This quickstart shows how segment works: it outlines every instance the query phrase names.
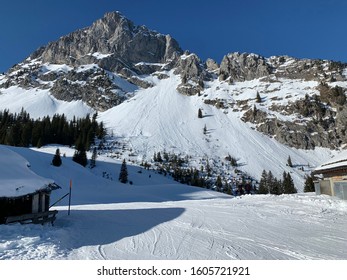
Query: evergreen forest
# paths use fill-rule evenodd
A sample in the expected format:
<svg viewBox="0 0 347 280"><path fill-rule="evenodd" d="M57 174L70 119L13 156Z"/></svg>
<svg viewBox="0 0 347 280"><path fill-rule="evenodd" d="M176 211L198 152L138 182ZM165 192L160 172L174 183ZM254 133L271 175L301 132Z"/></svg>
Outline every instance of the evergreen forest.
<svg viewBox="0 0 347 280"><path fill-rule="evenodd" d="M95 138L101 139L106 135L106 131L102 122L98 123L96 120L98 114L94 114L91 118L89 114L84 118L73 118L72 120L68 120L64 114L60 115L56 114L52 117L47 116L39 119L34 120L23 108L20 113L10 113L8 110L0 111L0 144L24 147L39 147L49 144L58 144L71 146L82 147L86 150L89 150L91 145L94 143Z"/></svg>

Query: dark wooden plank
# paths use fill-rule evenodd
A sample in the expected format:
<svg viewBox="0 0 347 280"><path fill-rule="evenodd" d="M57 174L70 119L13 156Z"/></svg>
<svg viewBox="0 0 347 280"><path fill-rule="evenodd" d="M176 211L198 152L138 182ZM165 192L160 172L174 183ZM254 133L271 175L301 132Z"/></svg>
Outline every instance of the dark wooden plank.
<svg viewBox="0 0 347 280"><path fill-rule="evenodd" d="M5 224L17 222L19 222L23 224L28 223L38 223L53 222L57 218L55 217L58 212L57 210L53 210L51 211L41 212L37 213L33 213L16 216L10 216L5 219Z"/></svg>

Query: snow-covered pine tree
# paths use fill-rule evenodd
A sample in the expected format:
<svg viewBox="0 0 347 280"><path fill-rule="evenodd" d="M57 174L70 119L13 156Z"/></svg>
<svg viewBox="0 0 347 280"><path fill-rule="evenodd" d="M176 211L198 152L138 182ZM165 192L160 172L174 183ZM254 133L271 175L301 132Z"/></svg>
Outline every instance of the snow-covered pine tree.
<svg viewBox="0 0 347 280"><path fill-rule="evenodd" d="M124 184L128 182L128 173L125 159L123 159L119 176L119 181Z"/></svg>
<svg viewBox="0 0 347 280"><path fill-rule="evenodd" d="M56 152L52 160L52 165L53 165L57 167L61 166L62 162L60 154L60 150L58 149L56 149Z"/></svg>

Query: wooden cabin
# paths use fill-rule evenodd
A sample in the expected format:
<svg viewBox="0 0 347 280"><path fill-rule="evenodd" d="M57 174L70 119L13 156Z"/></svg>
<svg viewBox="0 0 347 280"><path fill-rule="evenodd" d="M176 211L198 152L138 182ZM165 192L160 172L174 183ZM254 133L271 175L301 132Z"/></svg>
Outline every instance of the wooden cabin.
<svg viewBox="0 0 347 280"><path fill-rule="evenodd" d="M9 147L0 145L0 224L16 222L27 223L35 223L54 222L57 211L49 211L50 201L50 195L52 190L59 188L51 179L43 178L32 171L29 164L26 159L21 156Z"/></svg>
<svg viewBox="0 0 347 280"><path fill-rule="evenodd" d="M321 195L319 194L324 194L337 197L342 199L347 200L347 153L343 153L329 161L316 168L313 173L315 176L319 176L315 183L315 190L316 194Z"/></svg>

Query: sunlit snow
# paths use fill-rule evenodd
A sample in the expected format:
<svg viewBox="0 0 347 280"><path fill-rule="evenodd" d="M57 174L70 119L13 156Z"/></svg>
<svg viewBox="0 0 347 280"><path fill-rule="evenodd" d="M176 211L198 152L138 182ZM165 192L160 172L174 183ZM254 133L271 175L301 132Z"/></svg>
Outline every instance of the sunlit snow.
<svg viewBox="0 0 347 280"><path fill-rule="evenodd" d="M100 156L94 169L84 168L71 161L73 150L66 147L59 147L66 156L61 167L53 167L50 162L57 147L52 146L33 150L22 148L8 147L24 161L30 162L30 169L38 175L50 177L64 188L52 193L52 203L68 191L69 179L73 181L71 216L67 215L67 199L52 208L59 210L55 225L0 225L0 259L173 259L347 259L347 202L323 195L303 194L274 196L270 195L248 195L234 198L217 192L179 184L170 179L134 166L128 166L129 178L134 184L120 184L117 180L120 167L119 162ZM109 180L101 176L102 172L109 173ZM1 172L0 179L4 176Z"/></svg>

